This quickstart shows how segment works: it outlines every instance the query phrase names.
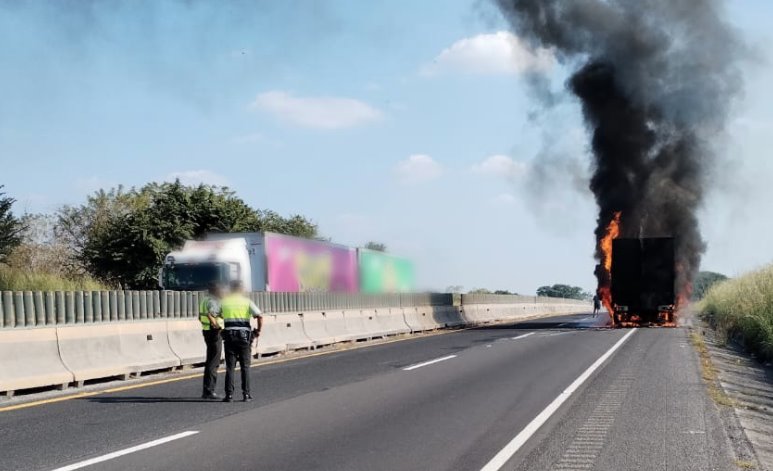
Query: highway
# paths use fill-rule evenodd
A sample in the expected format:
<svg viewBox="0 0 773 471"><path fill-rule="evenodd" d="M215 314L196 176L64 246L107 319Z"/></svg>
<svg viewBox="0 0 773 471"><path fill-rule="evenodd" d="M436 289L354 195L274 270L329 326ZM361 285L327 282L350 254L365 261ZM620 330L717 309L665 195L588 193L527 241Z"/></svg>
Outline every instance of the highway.
<svg viewBox="0 0 773 471"><path fill-rule="evenodd" d="M595 319L586 314L551 318L503 326L462 330L263 365L251 368L254 402L230 404L198 400L201 387L197 377L10 410L0 409L0 470L272 470L604 470L735 470L731 447L719 418L701 380L698 360L685 329L606 329L604 315ZM222 394L223 374L219 375L218 389Z"/></svg>

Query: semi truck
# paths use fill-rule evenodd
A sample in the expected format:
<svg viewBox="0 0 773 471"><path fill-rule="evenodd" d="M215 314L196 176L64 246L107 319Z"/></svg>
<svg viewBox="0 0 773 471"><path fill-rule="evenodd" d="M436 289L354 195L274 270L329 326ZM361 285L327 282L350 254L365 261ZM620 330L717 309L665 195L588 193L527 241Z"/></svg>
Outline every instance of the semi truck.
<svg viewBox="0 0 773 471"><path fill-rule="evenodd" d="M226 283L236 280L241 280L247 291L316 292L358 292L357 254L355 249L322 241L312 240L271 233L247 233L208 234L202 241L186 241L182 249L166 255L159 277L160 287L170 290L203 290L213 282Z"/></svg>
<svg viewBox="0 0 773 471"><path fill-rule="evenodd" d="M622 238L614 239L612 245L611 287L611 296L613 308L613 318L615 325L624 325L630 323L661 324L673 322L675 303L675 248L674 239L670 237L660 237L658 238Z"/></svg>
<svg viewBox="0 0 773 471"><path fill-rule="evenodd" d="M203 290L213 283L228 283L234 280L240 280L248 291L303 292L338 292L353 293L361 291L366 293L407 292L414 290L413 265L407 260L388 254L321 241L294 237L272 233L253 232L243 233L208 234L201 240L186 241L181 249L168 254L159 273L159 287L169 290Z"/></svg>

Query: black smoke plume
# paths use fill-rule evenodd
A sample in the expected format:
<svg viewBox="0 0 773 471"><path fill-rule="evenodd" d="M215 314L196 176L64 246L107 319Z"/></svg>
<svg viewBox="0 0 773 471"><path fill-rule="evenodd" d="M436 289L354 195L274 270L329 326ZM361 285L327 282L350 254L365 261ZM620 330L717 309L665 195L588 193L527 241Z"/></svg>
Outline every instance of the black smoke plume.
<svg viewBox="0 0 773 471"><path fill-rule="evenodd" d="M533 45L552 49L559 61L574 70L566 86L581 102L594 158L590 185L599 209L596 232L596 258L602 260L599 242L616 212L621 212L621 237L675 236L677 245L677 290L687 295L705 249L696 214L705 194L705 181L715 158L714 147L724 132L730 105L742 86L738 63L744 49L733 30L723 19L723 2L719 0L494 0L517 34ZM604 269L596 271L600 287L609 282Z"/></svg>

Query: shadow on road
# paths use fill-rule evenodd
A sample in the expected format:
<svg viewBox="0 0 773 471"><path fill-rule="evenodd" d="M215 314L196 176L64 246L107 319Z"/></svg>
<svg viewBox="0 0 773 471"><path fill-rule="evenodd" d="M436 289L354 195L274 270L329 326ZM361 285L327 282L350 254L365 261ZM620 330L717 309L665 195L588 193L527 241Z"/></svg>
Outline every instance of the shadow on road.
<svg viewBox="0 0 773 471"><path fill-rule="evenodd" d="M207 403L220 402L217 400L209 400L198 398L187 398L159 397L126 396L122 397L97 397L83 398L90 402L110 404L119 403L201 403Z"/></svg>
<svg viewBox="0 0 773 471"><path fill-rule="evenodd" d="M602 317L600 314L597 318L591 318L587 320L545 320L524 321L513 324L500 324L479 327L473 330L516 330L514 331L526 330L605 330L613 327L607 316Z"/></svg>

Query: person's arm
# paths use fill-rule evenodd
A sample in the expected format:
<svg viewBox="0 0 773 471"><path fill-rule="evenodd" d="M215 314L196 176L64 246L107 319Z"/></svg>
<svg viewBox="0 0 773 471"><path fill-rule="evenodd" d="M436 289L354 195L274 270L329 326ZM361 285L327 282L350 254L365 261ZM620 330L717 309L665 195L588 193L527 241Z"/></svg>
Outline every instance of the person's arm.
<svg viewBox="0 0 773 471"><path fill-rule="evenodd" d="M253 317L257 318L257 328L253 330L253 333L256 337L259 336L262 330L263 322L262 312L261 311L254 302L250 302L250 311Z"/></svg>
<svg viewBox="0 0 773 471"><path fill-rule="evenodd" d="M208 304L208 316L210 323L211 328L220 329L220 325L217 319L220 315L220 310L219 303L211 299Z"/></svg>

